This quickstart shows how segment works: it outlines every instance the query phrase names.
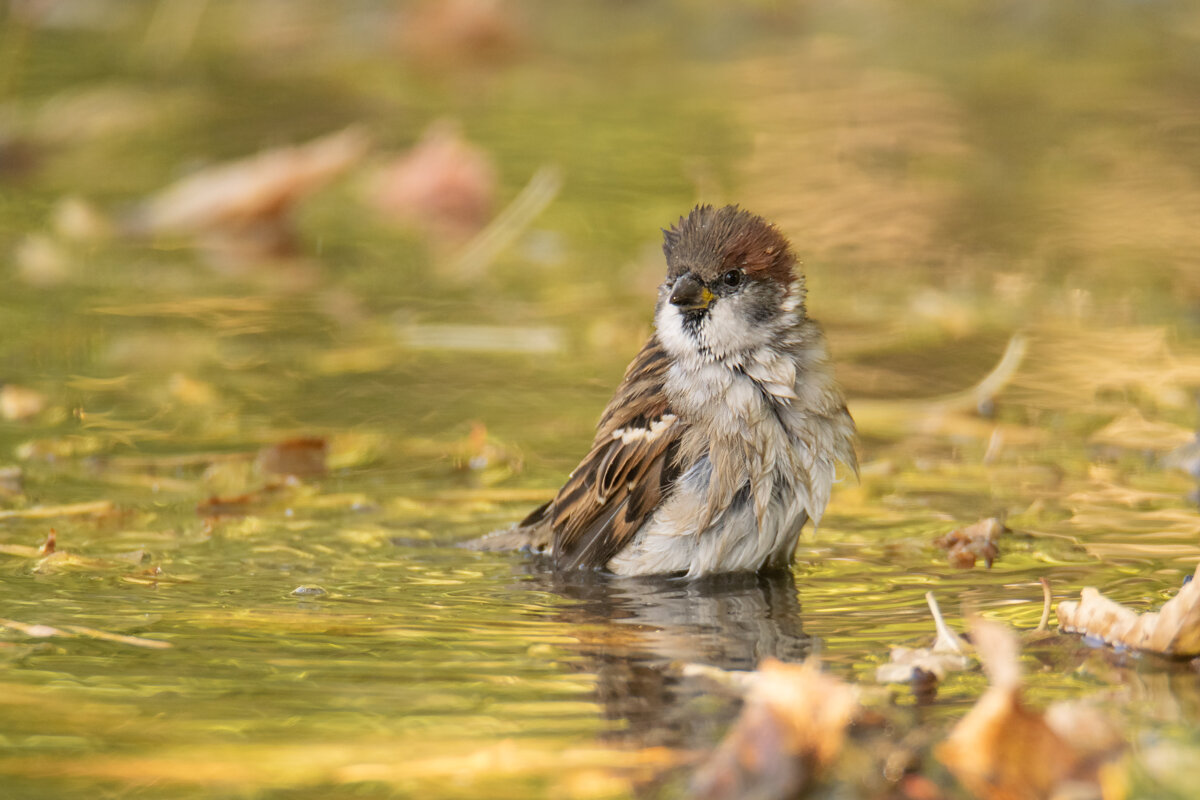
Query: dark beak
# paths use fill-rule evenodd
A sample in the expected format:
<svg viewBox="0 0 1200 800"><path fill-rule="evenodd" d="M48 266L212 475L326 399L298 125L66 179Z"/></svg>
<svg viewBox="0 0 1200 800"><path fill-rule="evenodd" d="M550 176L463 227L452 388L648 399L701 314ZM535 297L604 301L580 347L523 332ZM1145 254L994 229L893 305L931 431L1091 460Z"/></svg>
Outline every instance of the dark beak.
<svg viewBox="0 0 1200 800"><path fill-rule="evenodd" d="M698 280L694 274L689 272L680 277L674 285L669 299L670 303L685 310L692 310L707 309L715 296Z"/></svg>

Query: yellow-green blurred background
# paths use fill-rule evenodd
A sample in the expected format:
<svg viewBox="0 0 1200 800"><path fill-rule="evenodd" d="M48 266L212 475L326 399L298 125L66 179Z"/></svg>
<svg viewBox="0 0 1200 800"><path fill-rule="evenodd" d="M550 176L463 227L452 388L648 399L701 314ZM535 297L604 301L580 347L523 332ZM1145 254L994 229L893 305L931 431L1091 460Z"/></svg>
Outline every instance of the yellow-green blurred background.
<svg viewBox="0 0 1200 800"><path fill-rule="evenodd" d="M595 1L9 0L0 10L0 625L0 796L19 798L680 796L690 767L719 739L737 709L678 678L681 661L749 669L762 657L820 654L835 675L866 684L892 644L920 644L932 634L922 594L933 589L956 624L964 604L1028 630L1041 614L1040 576L1064 599L1093 584L1141 611L1159 606L1200 560L1193 437L1200 377L1200 5L1169 0L838 2ZM698 202L738 203L777 222L794 244L861 433L862 477L840 483L822 526L802 541L793 580L725 586L561 586L517 556L465 553L451 545L510 522L550 495L586 448L595 419L650 327L663 229ZM1142 754L1125 766L1132 797L1187 797L1199 758L1200 685L1190 668L1087 649L1066 636L1041 645L1029 682L1034 701L1089 698L1113 716ZM963 797L929 749L986 684L978 671L949 679L934 704L895 724L918 732L914 770ZM948 530L998 513L1015 531L992 570L957 571L931 541ZM830 796L886 797L897 782L846 766L825 787ZM886 705L912 709L900 690Z"/></svg>

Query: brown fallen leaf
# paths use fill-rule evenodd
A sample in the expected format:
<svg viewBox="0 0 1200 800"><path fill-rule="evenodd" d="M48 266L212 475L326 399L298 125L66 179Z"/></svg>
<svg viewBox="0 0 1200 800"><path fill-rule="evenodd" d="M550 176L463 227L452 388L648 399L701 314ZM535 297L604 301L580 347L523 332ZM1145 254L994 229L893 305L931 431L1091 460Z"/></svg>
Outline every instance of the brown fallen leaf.
<svg viewBox="0 0 1200 800"><path fill-rule="evenodd" d="M256 463L259 470L265 474L286 475L301 477L310 477L324 474L327 470L326 461L329 449L328 441L323 437L296 437L261 449L257 454Z"/></svg>
<svg viewBox="0 0 1200 800"><path fill-rule="evenodd" d="M441 239L462 240L484 227L493 212L497 182L496 170L490 157L482 150L464 139L457 124L446 119L431 124L411 150L379 168L371 179L368 199L372 206L390 221L413 227Z"/></svg>
<svg viewBox="0 0 1200 800"><path fill-rule="evenodd" d="M126 222L126 233L139 236L196 236L228 253L271 256L289 253L294 247L288 217L293 205L348 169L363 157L369 144L362 130L352 127L305 144L266 151L245 159L210 167L165 188L138 207Z"/></svg>
<svg viewBox="0 0 1200 800"><path fill-rule="evenodd" d="M821 672L817 663L811 659L802 665L787 664L768 658L761 666L740 717L712 756L692 777L690 797L709 800L753 797L761 800L791 798L800 794L840 753L846 728L858 710L857 689Z"/></svg>
<svg viewBox="0 0 1200 800"><path fill-rule="evenodd" d="M1083 588L1080 601L1062 601L1056 609L1060 627L1064 632L1079 633L1100 639L1109 644L1174 657L1192 657L1200 655L1200 564L1175 597L1165 603L1159 611L1140 614L1104 596L1094 587Z"/></svg>
<svg viewBox="0 0 1200 800"><path fill-rule="evenodd" d="M966 669L970 664L969 645L946 625L932 592L928 592L925 597L932 613L937 631L937 637L933 646L929 648L912 648L897 646L892 648L889 663L879 666L876 671L876 680L881 683L906 683L920 678L922 672L939 680L945 679L946 673Z"/></svg>
<svg viewBox="0 0 1200 800"><path fill-rule="evenodd" d="M1018 800L1050 797L1054 789L1074 771L1078 758L1074 750L1049 727L1041 713L1024 705L1020 691L1019 646L1015 633L1001 625L977 619L970 627L973 639L992 684L971 710L955 727L947 739L935 749L935 755L974 795L985 800Z"/></svg>
<svg viewBox="0 0 1200 800"><path fill-rule="evenodd" d="M992 684L967 715L959 721L946 740L935 749L935 756L977 797L987 800L1038 800L1057 797L1101 797L1108 763L1125 747L1119 732L1096 709L1076 704L1056 704L1044 714L1027 706L1022 698L1018 638L1011 628L976 618L971 625L972 638Z"/></svg>
<svg viewBox="0 0 1200 800"><path fill-rule="evenodd" d="M999 555L998 542L1000 535L1009 531L997 517L984 519L964 528L956 529L934 541L934 545L947 550L948 561L953 566L966 569L974 566L977 558L983 558L988 569Z"/></svg>

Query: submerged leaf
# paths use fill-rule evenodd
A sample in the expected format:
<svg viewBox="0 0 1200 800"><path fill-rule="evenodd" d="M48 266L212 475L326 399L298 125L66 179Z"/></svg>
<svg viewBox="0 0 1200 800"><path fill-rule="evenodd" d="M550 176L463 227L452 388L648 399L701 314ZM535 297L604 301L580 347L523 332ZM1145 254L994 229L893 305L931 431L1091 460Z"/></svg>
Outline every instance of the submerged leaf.
<svg viewBox="0 0 1200 800"><path fill-rule="evenodd" d="M912 648L897 646L892 648L889 663L879 666L876 671L876 680L881 683L905 683L921 677L922 672L941 681L948 672L966 669L971 663L967 644L947 626L932 592L928 592L925 597L935 621L937 637L932 648Z"/></svg>
<svg viewBox="0 0 1200 800"><path fill-rule="evenodd" d="M762 665L739 719L708 762L703 765L693 778L691 796L698 798L789 798L797 796L810 784L818 772L833 762L840 752L846 728L858 709L857 689L821 672L816 662L811 660L802 665L792 665L768 658Z"/></svg>
<svg viewBox="0 0 1200 800"><path fill-rule="evenodd" d="M1109 644L1176 657L1195 657L1200 653L1200 565L1195 573L1174 598L1166 602L1159 611L1140 614L1104 596L1094 587L1083 588L1080 601L1064 601L1056 608L1060 626L1064 632L1079 633L1100 639Z"/></svg>
<svg viewBox="0 0 1200 800"><path fill-rule="evenodd" d="M1027 707L1021 698L1018 659L1019 646L1015 634L1004 626L980 620L971 627L975 644L991 678L991 686L971 710L955 727L946 741L936 748L935 754L974 795L985 800L1018 800L1050 797L1054 789L1074 771L1078 759L1074 750L1051 729L1040 712Z"/></svg>
<svg viewBox="0 0 1200 800"><path fill-rule="evenodd" d="M964 528L956 529L934 541L936 546L946 549L949 562L953 567L970 568L974 566L977 558L983 558L988 569L999 555L998 542L1000 536L1008 530L998 518L991 516Z"/></svg>

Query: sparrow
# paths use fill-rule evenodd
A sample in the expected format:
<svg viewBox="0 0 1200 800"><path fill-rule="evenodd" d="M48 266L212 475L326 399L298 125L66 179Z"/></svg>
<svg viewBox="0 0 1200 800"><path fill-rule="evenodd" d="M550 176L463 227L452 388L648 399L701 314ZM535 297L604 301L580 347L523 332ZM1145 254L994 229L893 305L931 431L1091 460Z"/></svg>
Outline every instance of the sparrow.
<svg viewBox="0 0 1200 800"><path fill-rule="evenodd" d="M807 313L805 284L787 239L770 222L739 207L700 205L663 232L667 274L658 291L654 332L630 365L599 421L591 448L555 496L512 527L467 544L477 550L521 548L549 555L557 571L604 570L623 576L677 574L695 578L720 573L785 569L791 564L802 526L810 519L817 525L828 502L839 461L857 473L854 424L831 372L824 334Z"/></svg>

